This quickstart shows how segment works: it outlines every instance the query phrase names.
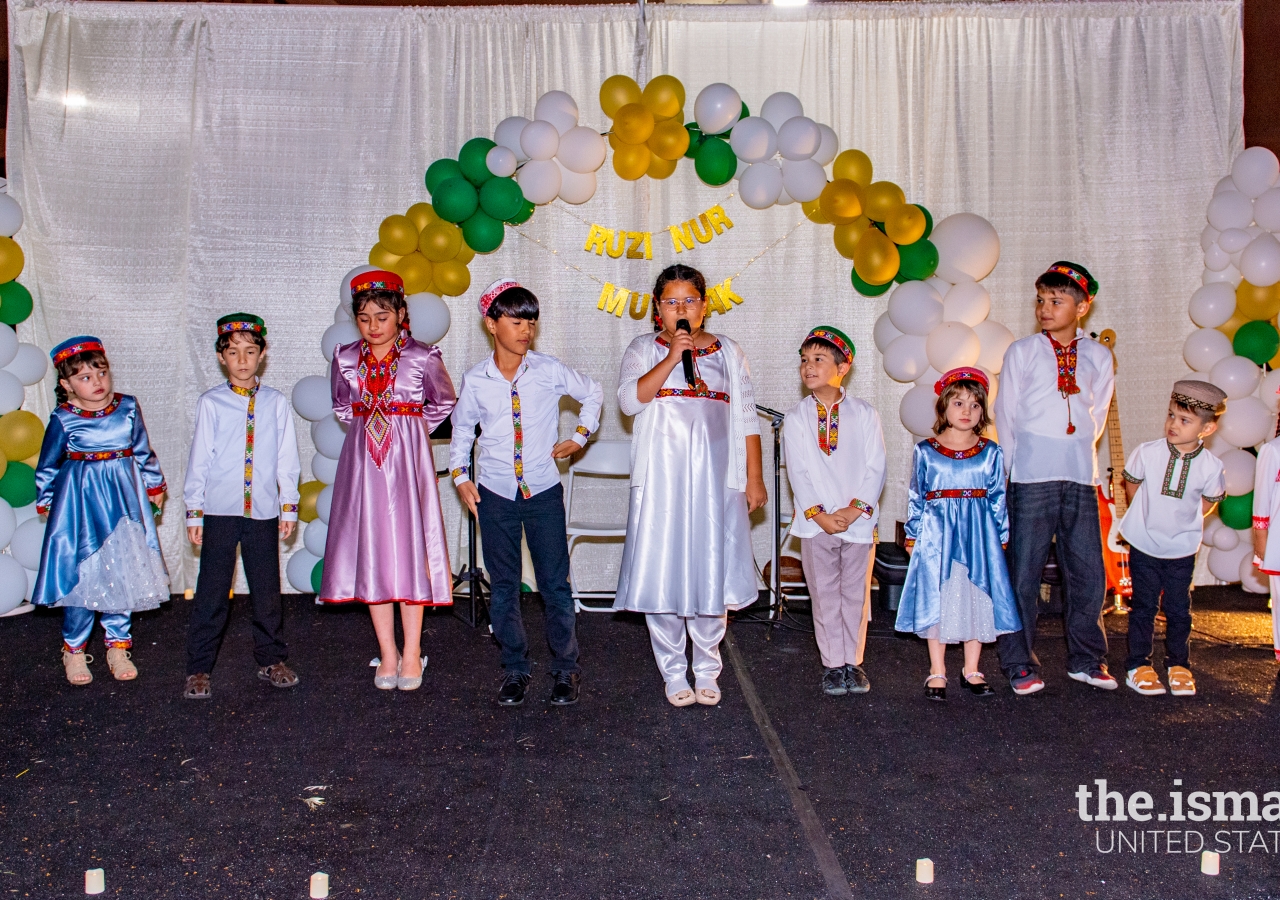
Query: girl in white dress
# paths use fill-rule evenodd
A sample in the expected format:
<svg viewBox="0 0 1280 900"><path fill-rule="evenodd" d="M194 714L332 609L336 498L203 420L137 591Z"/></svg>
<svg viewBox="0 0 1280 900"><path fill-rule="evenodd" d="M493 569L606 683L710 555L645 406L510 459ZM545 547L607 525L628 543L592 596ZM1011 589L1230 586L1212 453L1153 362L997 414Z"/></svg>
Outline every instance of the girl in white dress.
<svg viewBox="0 0 1280 900"><path fill-rule="evenodd" d="M655 658L664 680L667 699L675 706L719 703L720 643L726 631L726 610L746 607L758 597L748 515L765 504L767 496L762 474L760 437L749 367L742 351L732 340L701 330L706 309L705 278L692 267L673 265L661 272L654 289L654 333L633 339L623 357L618 395L621 412L635 417L628 527L614 609L645 613ZM694 689L689 686L686 633L693 643ZM693 382L689 382L682 362L685 350L693 353Z"/></svg>

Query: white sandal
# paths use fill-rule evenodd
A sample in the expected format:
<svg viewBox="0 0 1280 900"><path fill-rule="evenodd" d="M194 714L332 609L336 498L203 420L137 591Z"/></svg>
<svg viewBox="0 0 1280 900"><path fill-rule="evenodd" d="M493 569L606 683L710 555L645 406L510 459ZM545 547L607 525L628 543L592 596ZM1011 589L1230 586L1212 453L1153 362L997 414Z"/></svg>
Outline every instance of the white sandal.
<svg viewBox="0 0 1280 900"><path fill-rule="evenodd" d="M131 660L131 652L125 648L112 647L107 650L106 658L108 666L115 679L119 681L127 681L136 679L138 671L135 665Z"/></svg>
<svg viewBox="0 0 1280 900"><path fill-rule="evenodd" d="M67 681L74 686L86 686L92 682L93 676L87 665L93 661L93 657L83 652L73 653L63 649L62 658Z"/></svg>

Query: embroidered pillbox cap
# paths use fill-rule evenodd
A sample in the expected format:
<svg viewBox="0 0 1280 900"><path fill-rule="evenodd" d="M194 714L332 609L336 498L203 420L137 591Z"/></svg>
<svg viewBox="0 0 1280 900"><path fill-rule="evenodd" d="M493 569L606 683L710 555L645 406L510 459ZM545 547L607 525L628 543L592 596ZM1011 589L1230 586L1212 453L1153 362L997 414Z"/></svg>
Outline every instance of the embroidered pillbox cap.
<svg viewBox="0 0 1280 900"><path fill-rule="evenodd" d="M1099 291L1099 283L1084 266L1068 261L1059 261L1054 263L1046 270L1045 274L1057 274L1065 276L1077 284L1091 301Z"/></svg>
<svg viewBox="0 0 1280 900"><path fill-rule="evenodd" d="M86 335L81 335L64 341L53 348L50 352L51 361L56 366L73 356L82 353L96 351L105 353L105 349L101 340L97 337Z"/></svg>
<svg viewBox="0 0 1280 900"><path fill-rule="evenodd" d="M267 328L263 319L255 315L242 312L237 312L219 318L216 323L217 335L239 332L255 333L265 337L267 333Z"/></svg>
<svg viewBox="0 0 1280 900"><path fill-rule="evenodd" d="M810 331L803 342L801 352L803 352L803 345L815 340L822 341L830 344L843 353L847 361L851 362L856 354L856 349L854 344L845 333L831 326L825 325L818 325Z"/></svg>
<svg viewBox="0 0 1280 900"><path fill-rule="evenodd" d="M989 379L983 371L975 367L961 367L947 371L935 384L935 394L941 395L946 388L959 381L973 381L979 383L985 391L990 391Z"/></svg>
<svg viewBox="0 0 1280 900"><path fill-rule="evenodd" d="M392 272L381 270L368 271L353 277L350 287L353 295L362 291L371 290L383 290L404 295L404 280L398 275Z"/></svg>
<svg viewBox="0 0 1280 900"><path fill-rule="evenodd" d="M1219 414L1224 408L1224 404L1227 398L1226 393L1217 386L1207 382L1196 380L1181 380L1174 384L1171 399L1190 408L1203 410Z"/></svg>
<svg viewBox="0 0 1280 900"><path fill-rule="evenodd" d="M492 283L481 295L478 301L478 308L482 317L487 316L489 309L498 296L507 290L521 286L516 280L509 278L503 278Z"/></svg>

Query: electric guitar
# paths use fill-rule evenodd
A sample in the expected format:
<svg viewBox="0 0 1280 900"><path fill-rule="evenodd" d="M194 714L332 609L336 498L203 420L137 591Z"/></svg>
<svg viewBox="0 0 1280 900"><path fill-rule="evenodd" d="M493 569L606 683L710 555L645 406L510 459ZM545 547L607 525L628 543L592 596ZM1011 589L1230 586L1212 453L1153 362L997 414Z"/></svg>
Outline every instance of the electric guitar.
<svg viewBox="0 0 1280 900"><path fill-rule="evenodd" d="M1117 395L1113 392L1107 418L1107 426L1110 460L1106 485L1097 485L1104 564L1108 590L1114 595L1114 605L1106 608L1105 612L1128 612L1128 607L1123 601L1132 596L1132 584L1129 568L1129 548L1120 535L1119 528L1128 506L1122 473L1126 462L1122 440ZM1114 355L1116 335L1112 329L1106 329L1096 338L1113 353L1113 366L1117 364Z"/></svg>

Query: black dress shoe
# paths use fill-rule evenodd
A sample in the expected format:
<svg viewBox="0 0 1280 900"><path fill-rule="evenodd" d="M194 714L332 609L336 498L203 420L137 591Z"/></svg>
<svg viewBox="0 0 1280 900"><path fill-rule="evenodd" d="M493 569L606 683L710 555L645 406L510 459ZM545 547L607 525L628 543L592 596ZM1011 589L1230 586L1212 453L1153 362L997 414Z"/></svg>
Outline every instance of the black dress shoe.
<svg viewBox="0 0 1280 900"><path fill-rule="evenodd" d="M991 686L983 680L977 682L970 680L970 676L966 676L963 680L965 687L974 695L980 697L991 696L995 693ZM983 678L982 673L971 673L973 677Z"/></svg>
<svg viewBox="0 0 1280 900"><path fill-rule="evenodd" d="M498 696L498 705L509 706L518 706L524 703L526 688L530 680L530 674L514 672L508 672L505 677Z"/></svg>
<svg viewBox="0 0 1280 900"><path fill-rule="evenodd" d="M925 686L925 696L929 701L946 701L946 686L945 688L946 677L931 675L926 679ZM940 679L945 683L942 687L936 687L930 686L929 681Z"/></svg>
<svg viewBox="0 0 1280 900"><path fill-rule="evenodd" d="M555 682L550 700L551 705L564 706L576 704L579 699L581 677L580 673L554 673Z"/></svg>

